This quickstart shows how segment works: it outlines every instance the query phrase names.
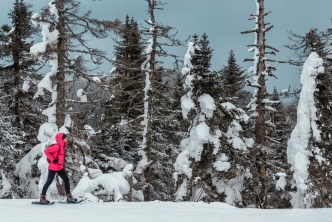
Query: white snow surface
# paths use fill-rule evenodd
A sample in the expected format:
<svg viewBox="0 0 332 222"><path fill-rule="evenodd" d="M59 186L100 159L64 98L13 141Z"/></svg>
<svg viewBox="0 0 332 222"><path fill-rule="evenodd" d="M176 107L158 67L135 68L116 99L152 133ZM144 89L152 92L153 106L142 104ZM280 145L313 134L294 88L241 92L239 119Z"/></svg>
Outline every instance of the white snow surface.
<svg viewBox="0 0 332 222"><path fill-rule="evenodd" d="M317 221L322 222L330 222L332 215L332 209L290 209L284 210L280 209L270 210L262 210L249 208L245 209L238 209L224 203L210 203L210 204L199 202L162 202L158 201L150 202L111 202L107 203L97 202L85 202L76 205L58 204L56 203L51 206L32 205L31 202L36 200L22 199L12 199L10 200L0 199L0 221L9 222L24 222L28 221L35 222L49 222L70 221L89 222L93 221L104 222L108 221L125 222L199 222L216 222L220 221L227 222L309 222Z"/></svg>

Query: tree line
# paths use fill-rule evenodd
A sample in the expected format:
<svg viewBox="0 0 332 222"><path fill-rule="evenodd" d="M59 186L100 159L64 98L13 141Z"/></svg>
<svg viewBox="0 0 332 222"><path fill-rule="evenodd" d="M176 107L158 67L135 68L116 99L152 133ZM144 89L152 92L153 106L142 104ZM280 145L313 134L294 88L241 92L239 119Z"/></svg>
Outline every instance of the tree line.
<svg viewBox="0 0 332 222"><path fill-rule="evenodd" d="M268 78L275 78L273 62L286 63L301 67L311 52L316 52L324 61L324 73L317 76L317 90L314 95L317 112L316 122L321 133L321 141L311 137L308 146L309 158L307 188L302 198L308 202L303 206L318 207L329 207L331 200L331 147L331 72L330 29L323 31L312 29L303 35L289 33L292 44L286 45L297 54L294 60L285 62L267 57L277 54L279 50L267 44L266 33L274 27L265 21L269 13L265 13L264 0L258 0L257 12L251 15L255 28L241 33L254 35L255 42L248 45L255 56L244 61L254 62L248 76L237 60L234 52L230 50L226 65L219 70L211 70L212 50L207 33L195 34L187 41L188 47L186 55L174 55L168 52L168 47L184 45L173 33L174 27L162 24L155 16L155 11L163 8L163 3L155 0L146 0L149 17L142 26L134 18L127 15L123 21L98 20L90 17L91 11L80 14L81 1L65 0L52 1L38 14L32 15L31 6L23 0L15 0L12 10L8 14L12 24L2 24L0 32L0 57L3 62L0 67L0 94L1 98L0 133L0 188L4 190L5 180L12 186L9 192L0 192L0 198L33 198L41 175L36 162L42 156L36 155L28 161L32 168L23 175L17 165L30 155L36 145L42 143L46 146L57 131L67 131L72 139L66 153L66 168L69 172L71 183L75 186L85 172L93 178L92 169L98 169L105 173L122 170L128 162L135 166L133 188L136 192L127 196L128 200L151 201L220 201L242 207L275 208L288 208L293 206L292 201L298 188L294 180L294 168L287 159L287 144L297 120L296 109L299 92L268 92L264 84ZM87 36L97 39L113 37L115 59L110 59L104 51L90 45ZM104 62L110 62L114 67L111 74L97 73L88 64L98 67ZM163 57L174 58L174 68L164 67ZM282 103L282 97L292 95L296 101L287 106ZM38 33L42 33L42 42L33 42ZM63 192L63 184L57 180L59 193ZM324 161L317 161L317 152L324 157ZM81 164L86 166L85 171L80 169Z"/></svg>

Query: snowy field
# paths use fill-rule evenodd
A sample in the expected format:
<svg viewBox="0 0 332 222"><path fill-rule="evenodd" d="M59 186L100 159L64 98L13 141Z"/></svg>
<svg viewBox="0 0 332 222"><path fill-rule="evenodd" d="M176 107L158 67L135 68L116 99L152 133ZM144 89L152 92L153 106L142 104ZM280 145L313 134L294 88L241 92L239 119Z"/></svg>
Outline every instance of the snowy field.
<svg viewBox="0 0 332 222"><path fill-rule="evenodd" d="M62 204L56 204L50 206L36 205L32 205L30 200L1 200L0 201L0 222L59 222L72 222L76 221L83 222L156 222L172 222L176 221L181 222L298 222L332 222L332 209L297 209L275 210L243 209L238 209L223 203L213 203L209 204L203 203L183 203L161 202L144 202L134 203L122 202L100 203L91 203L85 202L81 204L74 205Z"/></svg>

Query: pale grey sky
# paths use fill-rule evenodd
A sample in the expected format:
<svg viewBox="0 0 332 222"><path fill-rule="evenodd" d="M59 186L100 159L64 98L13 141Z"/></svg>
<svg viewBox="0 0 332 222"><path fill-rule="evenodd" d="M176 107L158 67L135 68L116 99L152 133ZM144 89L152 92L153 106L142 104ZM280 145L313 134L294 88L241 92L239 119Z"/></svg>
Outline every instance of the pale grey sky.
<svg viewBox="0 0 332 222"><path fill-rule="evenodd" d="M230 50L234 50L239 65L246 69L253 65L251 62L242 62L246 58L252 57L253 53L248 51L247 45L254 43L254 34L241 35L240 32L254 28L254 22L247 20L250 14L255 13L256 9L255 0L162 0L168 4L164 6L164 10L156 13L156 20L163 24L172 26L178 30L178 39L185 40L190 35L197 33L199 36L205 32L208 34L212 49L214 49L212 61L212 69L219 70L226 62ZM317 28L321 31L332 27L331 21L332 15L331 11L332 5L332 0L265 0L265 12L273 11L270 15L265 18L266 22L270 22L275 27L267 33L267 44L281 50L276 56L269 57L281 60L287 60L292 57L292 51L282 46L291 43L288 39L288 30L298 34L304 34L311 28ZM89 9L93 11L93 16L104 19L109 19L113 20L116 18L123 20L127 14L134 17L138 22L146 26L143 21L149 19L146 11L148 3L144 0L82 0L82 13ZM290 86L300 88L300 78L297 68L284 64L275 64L278 70L274 72L278 79L269 79L267 83L268 90L272 90L275 85L279 91ZM9 22L7 14L12 7L13 0L3 0L1 3L0 25L4 24ZM40 8L46 6L50 0L27 0L25 1L33 5L33 12L40 12ZM98 42L98 46L112 54L113 49L110 40ZM170 50L180 56L184 55L186 51L186 46ZM105 72L113 68L105 66Z"/></svg>

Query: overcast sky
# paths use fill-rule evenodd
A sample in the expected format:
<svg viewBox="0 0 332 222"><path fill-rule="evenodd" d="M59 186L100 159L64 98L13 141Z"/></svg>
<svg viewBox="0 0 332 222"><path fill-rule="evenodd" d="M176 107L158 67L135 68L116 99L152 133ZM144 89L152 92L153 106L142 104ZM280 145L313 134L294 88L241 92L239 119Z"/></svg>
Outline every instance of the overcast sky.
<svg viewBox="0 0 332 222"><path fill-rule="evenodd" d="M229 52L233 50L240 66L247 70L252 64L252 62L242 62L246 58L252 57L253 53L248 51L247 45L254 43L254 34L249 34L243 35L239 32L254 28L255 25L253 21L247 20L250 14L255 13L256 9L255 0L162 0L168 4L164 6L164 10L156 13L156 20L162 24L172 26L178 30L177 37L181 40L187 39L189 35L197 34L202 35L205 31L209 37L210 42L213 49L212 70L220 70L226 63ZM292 52L283 46L283 45L292 43L288 40L288 31L303 35L312 28L317 28L321 30L332 28L331 19L332 0L265 0L265 12L273 11L270 15L266 17L265 21L275 25L273 29L267 33L267 44L279 49L281 51L275 56L268 57L280 60L287 60L292 58ZM81 12L91 9L94 17L113 20L116 18L123 20L127 14L134 17L139 23L145 26L144 21L148 19L147 8L147 2L144 0L82 0L82 7ZM272 90L275 85L278 90L286 89L290 85L296 88L300 88L300 76L296 67L292 67L284 64L276 64L277 70L275 73L279 80L271 79L267 82L268 89ZM1 0L1 4L0 25L9 23L7 14L12 7L14 0ZM25 1L33 5L33 12L40 12L40 8L46 6L50 0L27 0ZM111 40L98 43L99 47L107 51L111 56L113 50ZM183 56L187 50L186 45L182 47L178 47L175 51L179 56ZM111 69L111 65L104 67L106 72Z"/></svg>

